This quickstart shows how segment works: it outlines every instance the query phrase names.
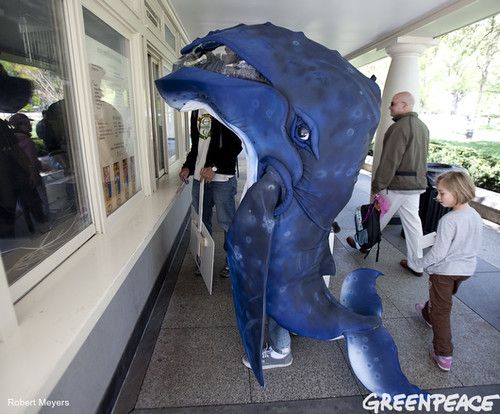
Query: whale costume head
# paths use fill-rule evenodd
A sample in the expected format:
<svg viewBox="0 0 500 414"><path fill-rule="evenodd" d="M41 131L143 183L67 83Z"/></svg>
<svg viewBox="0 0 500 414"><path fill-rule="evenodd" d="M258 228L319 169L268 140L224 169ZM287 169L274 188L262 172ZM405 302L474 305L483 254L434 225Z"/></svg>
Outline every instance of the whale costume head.
<svg viewBox="0 0 500 414"><path fill-rule="evenodd" d="M359 72L339 54L307 38L303 34L267 23L253 26L239 25L228 29L211 32L182 49L182 56L171 74L156 82L159 91L169 105L182 111L204 108L237 134L244 144L248 166L246 191L228 233L228 257L236 316L245 351L258 381L263 384L261 353L266 315L272 317L282 326L298 334L319 339L346 337L351 364L356 374L370 390L394 394L416 390L401 373L394 343L381 324L381 302L376 292L375 280L381 273L370 269L359 269L347 278L339 303L323 283L322 275L336 273L328 242L332 222L349 200L380 116L380 92L376 83Z"/></svg>

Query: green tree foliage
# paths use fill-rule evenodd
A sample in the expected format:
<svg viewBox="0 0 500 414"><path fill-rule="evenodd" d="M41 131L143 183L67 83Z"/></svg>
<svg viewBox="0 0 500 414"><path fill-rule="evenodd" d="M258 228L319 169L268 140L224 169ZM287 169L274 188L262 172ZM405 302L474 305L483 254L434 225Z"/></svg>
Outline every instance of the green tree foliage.
<svg viewBox="0 0 500 414"><path fill-rule="evenodd" d="M500 28L500 19L497 15L442 36L437 46L426 51L420 60L422 91L422 110L430 112L443 112L448 111L452 114L459 113L473 117L481 114L486 116L495 115L500 104L499 85L498 87L500 60L499 52ZM470 98L469 106L462 108L461 106L466 98Z"/></svg>
<svg viewBox="0 0 500 414"><path fill-rule="evenodd" d="M484 28L484 35L478 45L478 52L476 55L476 63L481 75L479 83L479 90L475 116L477 116L485 86L487 83L493 61L494 62L499 50L500 32L500 26L497 20L497 16L488 19L487 24ZM492 73L495 80L494 84L498 85L498 71ZM496 68L498 70L498 65Z"/></svg>

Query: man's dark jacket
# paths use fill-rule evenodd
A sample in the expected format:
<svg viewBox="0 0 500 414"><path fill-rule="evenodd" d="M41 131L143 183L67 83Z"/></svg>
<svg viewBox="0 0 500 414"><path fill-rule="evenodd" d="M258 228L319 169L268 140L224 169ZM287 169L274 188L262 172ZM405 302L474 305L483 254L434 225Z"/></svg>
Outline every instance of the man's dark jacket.
<svg viewBox="0 0 500 414"><path fill-rule="evenodd" d="M240 139L230 130L216 119L212 116L211 127L211 139L204 167L217 167L217 174L234 175L236 172L237 155L241 152L242 147ZM192 112L191 117L191 138L192 146L190 151L182 168L188 168L190 175L194 174L195 165L198 153L199 133L197 124L198 110Z"/></svg>
<svg viewBox="0 0 500 414"><path fill-rule="evenodd" d="M426 176L429 139L429 132L427 127L418 117L417 113L413 112L398 115L393 118L395 122L389 127L384 136L382 152L379 165L372 180L372 193L375 194L386 188L390 190L419 190L427 188L427 180Z"/></svg>

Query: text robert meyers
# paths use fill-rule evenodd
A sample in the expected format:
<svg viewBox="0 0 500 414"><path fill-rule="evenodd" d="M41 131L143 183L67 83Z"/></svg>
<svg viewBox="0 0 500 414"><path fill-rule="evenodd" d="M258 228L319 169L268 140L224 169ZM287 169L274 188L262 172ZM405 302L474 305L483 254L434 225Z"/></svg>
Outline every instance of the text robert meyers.
<svg viewBox="0 0 500 414"><path fill-rule="evenodd" d="M70 406L70 402L67 400L49 400L45 398L32 399L28 400L11 398L7 398L7 405L11 407L49 407L53 408L58 407L66 407Z"/></svg>

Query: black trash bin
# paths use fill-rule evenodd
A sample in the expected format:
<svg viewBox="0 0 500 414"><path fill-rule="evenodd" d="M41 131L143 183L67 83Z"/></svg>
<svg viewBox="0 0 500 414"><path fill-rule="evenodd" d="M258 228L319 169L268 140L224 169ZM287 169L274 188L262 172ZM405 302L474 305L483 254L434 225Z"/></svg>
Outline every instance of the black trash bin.
<svg viewBox="0 0 500 414"><path fill-rule="evenodd" d="M423 235L436 231L437 229L439 219L451 209L443 207L442 205L435 200L437 193L437 177L444 172L453 171L465 171L464 167L438 163L427 163L427 179L428 185L425 192L420 196L419 213L422 223Z"/></svg>

